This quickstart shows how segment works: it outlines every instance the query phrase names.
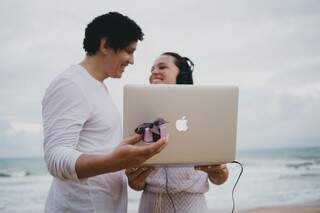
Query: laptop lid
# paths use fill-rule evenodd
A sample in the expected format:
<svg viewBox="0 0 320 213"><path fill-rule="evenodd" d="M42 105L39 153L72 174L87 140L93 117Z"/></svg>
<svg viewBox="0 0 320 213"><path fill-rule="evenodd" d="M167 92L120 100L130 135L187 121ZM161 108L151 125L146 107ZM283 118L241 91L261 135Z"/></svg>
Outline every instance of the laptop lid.
<svg viewBox="0 0 320 213"><path fill-rule="evenodd" d="M234 86L214 86L192 85L125 85L124 90L123 115L123 133L124 137L131 136L134 132L135 128L141 123L152 122L158 118L162 118L169 122L166 124L169 135L169 145L160 153L147 160L144 165L197 165L216 164L232 162L235 158L236 150L237 117L238 103L238 87Z"/></svg>

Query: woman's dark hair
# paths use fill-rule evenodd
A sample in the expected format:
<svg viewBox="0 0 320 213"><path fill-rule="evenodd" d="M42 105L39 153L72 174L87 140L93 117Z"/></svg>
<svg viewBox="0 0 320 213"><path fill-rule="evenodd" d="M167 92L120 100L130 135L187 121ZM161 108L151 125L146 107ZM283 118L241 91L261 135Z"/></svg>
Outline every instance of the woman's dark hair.
<svg viewBox="0 0 320 213"><path fill-rule="evenodd" d="M180 56L179 54L172 52L166 52L161 55L168 55L174 57L175 60L174 61L175 65L178 67L179 71L178 75L176 79L176 84L193 84L193 79L192 75L194 67L194 64L189 58Z"/></svg>
<svg viewBox="0 0 320 213"><path fill-rule="evenodd" d="M130 43L135 41L142 40L144 35L140 27L132 20L128 17L116 12L112 12L96 17L93 21L88 24L85 30L85 37L83 41L83 47L87 54L88 55L93 55L99 50L101 39L106 38L108 42L109 47L116 51L127 47Z"/></svg>

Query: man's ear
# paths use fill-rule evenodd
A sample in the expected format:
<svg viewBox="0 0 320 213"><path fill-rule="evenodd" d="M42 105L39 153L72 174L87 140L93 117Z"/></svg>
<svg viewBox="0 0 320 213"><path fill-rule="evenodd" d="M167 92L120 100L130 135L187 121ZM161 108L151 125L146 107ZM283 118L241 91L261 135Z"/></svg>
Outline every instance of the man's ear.
<svg viewBox="0 0 320 213"><path fill-rule="evenodd" d="M99 50L100 50L102 54L107 54L110 47L109 46L107 38L102 38L100 41L100 45Z"/></svg>

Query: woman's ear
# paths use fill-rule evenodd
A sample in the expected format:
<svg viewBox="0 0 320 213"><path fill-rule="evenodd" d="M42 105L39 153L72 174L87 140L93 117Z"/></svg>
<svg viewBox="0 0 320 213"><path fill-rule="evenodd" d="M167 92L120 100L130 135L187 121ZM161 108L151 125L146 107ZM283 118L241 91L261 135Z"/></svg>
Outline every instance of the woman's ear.
<svg viewBox="0 0 320 213"><path fill-rule="evenodd" d="M102 38L100 41L100 45L99 49L101 53L105 55L106 54L108 53L110 47L109 46L107 38Z"/></svg>

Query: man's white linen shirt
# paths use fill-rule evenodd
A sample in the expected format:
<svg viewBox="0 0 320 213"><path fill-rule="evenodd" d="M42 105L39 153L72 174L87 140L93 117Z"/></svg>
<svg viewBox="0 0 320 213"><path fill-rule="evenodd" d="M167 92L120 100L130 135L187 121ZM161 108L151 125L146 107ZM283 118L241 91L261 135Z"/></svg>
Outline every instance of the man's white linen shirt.
<svg viewBox="0 0 320 213"><path fill-rule="evenodd" d="M73 65L53 80L46 92L42 102L42 107L44 139L44 156L49 172L53 175L53 179L46 203L45 212L67 212L86 213L93 212L97 213L104 212L109 212L122 213L127 211L127 189L126 178L123 171L105 174L81 180L78 179L75 169L75 163L81 154L106 154L112 152L117 145L122 141L122 136L121 117L105 85L92 77L81 65Z"/></svg>

